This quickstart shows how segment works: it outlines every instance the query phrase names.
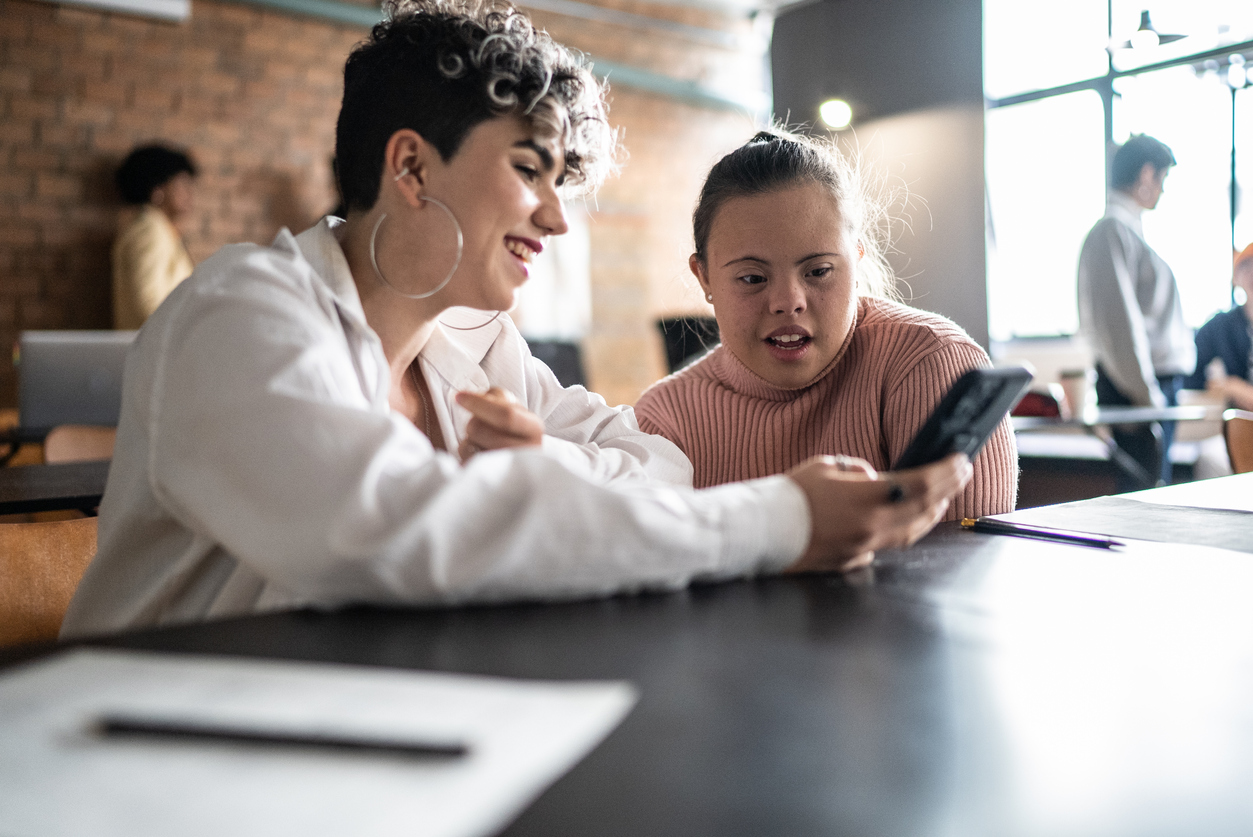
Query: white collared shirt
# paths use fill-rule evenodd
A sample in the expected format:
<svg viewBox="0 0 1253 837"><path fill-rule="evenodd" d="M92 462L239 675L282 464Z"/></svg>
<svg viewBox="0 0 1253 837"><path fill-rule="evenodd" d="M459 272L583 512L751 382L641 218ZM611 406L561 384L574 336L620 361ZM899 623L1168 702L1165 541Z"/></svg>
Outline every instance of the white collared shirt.
<svg viewBox="0 0 1253 837"><path fill-rule="evenodd" d="M1191 373L1197 359L1192 329L1184 321L1178 286L1169 265L1143 240L1142 209L1129 195L1114 189L1110 194L1106 214L1090 231L1080 253L1077 284L1080 330L1097 360L1119 391L1136 406L1165 406L1165 400L1156 377Z"/></svg>
<svg viewBox="0 0 1253 837"><path fill-rule="evenodd" d="M452 400L458 389L506 388L546 423L543 447L481 453L466 463L433 448L428 438L388 405L389 375L379 339L369 327L331 224L327 220L295 238L284 229L271 246L235 245L217 252L174 292L142 330L128 358L118 439L100 517L99 550L72 602L61 631L68 636L306 606L331 607L362 602L397 604L567 598L684 585L696 578L721 578L779 570L799 557L810 537L809 511L803 492L784 476L694 492L690 464L671 442L639 432L631 408L611 408L581 387L562 388L548 368L532 357L507 315L478 330L437 329L420 356L444 437L455 451L469 415ZM451 314L476 325L484 314Z"/></svg>

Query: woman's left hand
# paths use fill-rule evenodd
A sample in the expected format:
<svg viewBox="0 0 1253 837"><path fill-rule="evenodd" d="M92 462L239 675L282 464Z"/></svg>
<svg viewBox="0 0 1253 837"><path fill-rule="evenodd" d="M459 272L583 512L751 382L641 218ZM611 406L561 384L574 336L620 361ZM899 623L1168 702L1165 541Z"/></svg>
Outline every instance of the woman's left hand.
<svg viewBox="0 0 1253 837"><path fill-rule="evenodd" d="M458 392L456 396L457 403L472 414L466 429L466 435L459 445L458 454L464 463L477 452L513 447L541 445L545 426L539 417L522 406L512 394L500 387L493 387L484 393Z"/></svg>

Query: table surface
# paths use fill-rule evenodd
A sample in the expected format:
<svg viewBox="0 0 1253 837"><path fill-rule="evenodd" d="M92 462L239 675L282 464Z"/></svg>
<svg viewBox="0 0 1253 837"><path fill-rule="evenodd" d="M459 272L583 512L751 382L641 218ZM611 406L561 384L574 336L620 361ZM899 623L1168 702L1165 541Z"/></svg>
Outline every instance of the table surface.
<svg viewBox="0 0 1253 837"><path fill-rule="evenodd" d="M1164 421L1197 421L1221 419L1224 407L1217 405L1186 405L1170 407L1090 407L1078 415L1070 418L1031 416L1012 416L1011 421L1015 430L1054 429L1064 427L1086 428L1117 424L1141 424Z"/></svg>
<svg viewBox="0 0 1253 837"><path fill-rule="evenodd" d="M98 506L104 491L110 465L109 461L48 465L34 465L0 468L0 514L11 514L70 509L90 510Z"/></svg>
<svg viewBox="0 0 1253 837"><path fill-rule="evenodd" d="M640 687L641 702L613 734L503 832L508 835L1000 835L1248 835L1253 824L1253 560L1225 550L1134 542L1119 552L975 533L945 523L912 549L880 553L875 567L853 576L781 577L694 587L685 591L564 604L432 609L357 608L335 613L290 612L102 639L109 646L334 662L547 679L626 679ZM0 651L0 664L41 653L39 648ZM1231 491L1253 488L1252 478L1228 478Z"/></svg>

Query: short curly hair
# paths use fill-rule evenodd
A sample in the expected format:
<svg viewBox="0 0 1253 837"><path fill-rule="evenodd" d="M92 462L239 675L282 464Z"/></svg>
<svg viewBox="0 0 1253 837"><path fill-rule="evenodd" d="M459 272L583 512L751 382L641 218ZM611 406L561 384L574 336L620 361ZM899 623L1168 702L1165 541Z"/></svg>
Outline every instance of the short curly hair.
<svg viewBox="0 0 1253 837"><path fill-rule="evenodd" d="M387 0L385 20L374 26L369 38L354 49L345 64L343 100L337 126L336 170L346 209L367 210L377 201L386 143L397 130L412 129L436 147L445 162L453 157L471 129L490 118L514 114L526 117L543 137L558 137L564 152L566 182L593 191L616 165L617 135L608 122L603 89L580 54L559 45L515 8L490 2L469 5L442 0Z"/></svg>
<svg viewBox="0 0 1253 837"><path fill-rule="evenodd" d="M134 148L122 162L115 173L115 181L122 199L128 204L141 205L151 201L153 192L183 172L194 177L198 174L195 164L187 154L175 148L161 144L151 144Z"/></svg>

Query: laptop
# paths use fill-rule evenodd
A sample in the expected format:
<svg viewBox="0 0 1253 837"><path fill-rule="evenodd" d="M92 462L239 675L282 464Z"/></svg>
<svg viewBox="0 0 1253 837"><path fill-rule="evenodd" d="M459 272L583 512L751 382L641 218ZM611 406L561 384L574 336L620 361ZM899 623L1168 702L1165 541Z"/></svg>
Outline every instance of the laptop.
<svg viewBox="0 0 1253 837"><path fill-rule="evenodd" d="M41 440L55 425L70 424L116 426L119 421L123 370L127 352L137 333L133 331L56 330L52 331L23 331L19 336L16 363L19 379L19 437L24 440Z"/></svg>

